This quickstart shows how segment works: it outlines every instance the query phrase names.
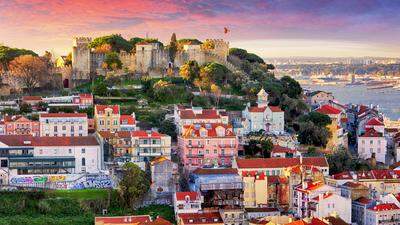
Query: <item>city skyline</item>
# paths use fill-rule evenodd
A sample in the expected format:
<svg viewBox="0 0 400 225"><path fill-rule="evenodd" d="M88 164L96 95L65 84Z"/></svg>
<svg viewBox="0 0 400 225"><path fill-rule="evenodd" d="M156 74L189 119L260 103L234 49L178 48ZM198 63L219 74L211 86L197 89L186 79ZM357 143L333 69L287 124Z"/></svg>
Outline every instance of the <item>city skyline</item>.
<svg viewBox="0 0 400 225"><path fill-rule="evenodd" d="M265 58L272 57L306 56L329 57L381 56L386 57L399 57L400 24L400 16L397 12L400 8L400 2L379 0L353 1L267 1L252 0L244 2L238 1L144 1L123 1L113 2L98 0L85 1L67 0L60 0L48 2L40 0L16 1L0 1L0 43L14 47L31 49L41 54L47 49L59 54L66 54L71 50L72 36L88 36L93 37L116 33L121 34L125 37L146 36L158 38L166 43L174 31L179 38L222 38L231 42L231 46L244 48ZM224 27L231 31L224 35Z"/></svg>

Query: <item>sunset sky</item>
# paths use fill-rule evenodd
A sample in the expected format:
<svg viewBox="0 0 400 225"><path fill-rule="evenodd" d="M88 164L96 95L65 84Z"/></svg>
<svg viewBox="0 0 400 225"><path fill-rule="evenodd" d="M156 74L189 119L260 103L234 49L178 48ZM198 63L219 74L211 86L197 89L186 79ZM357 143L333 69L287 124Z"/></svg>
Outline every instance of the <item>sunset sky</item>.
<svg viewBox="0 0 400 225"><path fill-rule="evenodd" d="M244 48L265 57L308 56L381 56L400 57L400 0L317 0L313 1L301 0L182 0L175 1L149 0L21 0L0 0L0 43L14 47L27 48L43 54L44 50L51 50L59 54L65 54L71 50L72 36L97 36L115 33L120 33L126 38L137 36L146 36L158 38L164 42L168 41L172 32L176 33L178 38L224 38L231 42L231 46ZM232 31L227 34L223 33L223 27L227 27Z"/></svg>

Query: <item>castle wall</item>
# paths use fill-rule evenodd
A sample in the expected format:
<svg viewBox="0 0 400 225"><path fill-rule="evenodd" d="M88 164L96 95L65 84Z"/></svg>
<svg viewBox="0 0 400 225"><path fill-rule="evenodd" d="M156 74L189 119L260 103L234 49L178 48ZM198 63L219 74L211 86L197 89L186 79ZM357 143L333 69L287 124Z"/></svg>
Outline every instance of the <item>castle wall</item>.
<svg viewBox="0 0 400 225"><path fill-rule="evenodd" d="M91 57L90 50L87 45L91 42L91 38L83 37L77 37L73 39L72 64L74 71L74 78L77 79L88 79L91 69Z"/></svg>

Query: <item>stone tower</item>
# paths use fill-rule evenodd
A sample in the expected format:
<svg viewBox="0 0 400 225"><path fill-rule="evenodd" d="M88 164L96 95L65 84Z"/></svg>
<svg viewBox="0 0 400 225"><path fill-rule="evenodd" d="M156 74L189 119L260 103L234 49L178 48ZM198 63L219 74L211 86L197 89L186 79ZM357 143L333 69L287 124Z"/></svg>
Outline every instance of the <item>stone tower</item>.
<svg viewBox="0 0 400 225"><path fill-rule="evenodd" d="M258 98L257 103L258 107L264 107L268 106L269 103L268 98L268 93L262 88L257 95Z"/></svg>
<svg viewBox="0 0 400 225"><path fill-rule="evenodd" d="M164 61L164 57L166 57L162 49L158 43L139 43L137 44L136 45L136 70L137 72L146 73L150 71L152 69L161 68Z"/></svg>
<svg viewBox="0 0 400 225"><path fill-rule="evenodd" d="M90 78L89 73L90 75L91 69L91 52L88 46L88 45L92 40L91 38L87 37L74 37L73 39L72 60L72 65L74 72L74 78L77 80L86 80Z"/></svg>
<svg viewBox="0 0 400 225"><path fill-rule="evenodd" d="M227 42L222 39L208 39L205 41L208 41L214 44L214 49L212 50L213 54L217 55L218 56L222 59L226 60L228 56L229 52L229 42Z"/></svg>

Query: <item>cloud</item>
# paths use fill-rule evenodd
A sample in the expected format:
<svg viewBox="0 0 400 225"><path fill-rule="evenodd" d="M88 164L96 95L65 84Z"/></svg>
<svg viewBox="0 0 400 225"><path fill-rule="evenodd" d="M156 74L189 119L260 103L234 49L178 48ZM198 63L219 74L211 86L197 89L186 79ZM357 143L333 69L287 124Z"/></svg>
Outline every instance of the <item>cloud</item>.
<svg viewBox="0 0 400 225"><path fill-rule="evenodd" d="M350 41L367 42L372 41L394 43L398 43L400 36L400 14L396 12L400 9L400 2L388 0L317 0L248 0L244 1L236 0L169 0L165 1L153 0L59 0L16 0L0 1L0 41L11 45L27 47L42 52L47 48L55 48L67 52L71 42L71 37L79 35L92 36L114 33L120 33L126 36L136 36L148 33L165 41L169 39L172 32L176 32L178 37L219 38L226 38L231 41L279 39L302 39L317 40L332 39L340 41ZM232 32L228 35L224 35L222 31L225 26L230 27ZM48 43L56 46L46 46L43 40L55 40Z"/></svg>

